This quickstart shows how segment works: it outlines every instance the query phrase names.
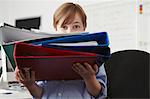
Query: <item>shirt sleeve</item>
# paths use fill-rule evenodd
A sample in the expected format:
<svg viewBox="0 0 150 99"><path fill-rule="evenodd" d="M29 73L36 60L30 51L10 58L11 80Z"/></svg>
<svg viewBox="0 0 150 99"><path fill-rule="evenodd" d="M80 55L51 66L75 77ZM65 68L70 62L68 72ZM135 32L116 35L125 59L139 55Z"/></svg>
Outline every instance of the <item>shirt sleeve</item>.
<svg viewBox="0 0 150 99"><path fill-rule="evenodd" d="M95 99L105 99L107 96L107 77L106 72L104 66L104 64L102 64L99 69L99 71L96 76L97 79L100 83L102 87L102 89L99 95L100 96Z"/></svg>
<svg viewBox="0 0 150 99"><path fill-rule="evenodd" d="M100 67L98 72L96 76L97 79L100 83L102 87L102 89L98 96L96 97L95 97L91 95L91 99L106 99L107 97L107 77L106 72L104 66L104 65L103 63ZM90 94L89 92L88 94Z"/></svg>
<svg viewBox="0 0 150 99"><path fill-rule="evenodd" d="M48 99L47 97L48 95L48 91L49 93L48 89L47 84L46 85L47 81L37 81L37 83L36 81L37 85L43 88L43 94L41 98L42 99ZM34 97L32 98L34 99Z"/></svg>

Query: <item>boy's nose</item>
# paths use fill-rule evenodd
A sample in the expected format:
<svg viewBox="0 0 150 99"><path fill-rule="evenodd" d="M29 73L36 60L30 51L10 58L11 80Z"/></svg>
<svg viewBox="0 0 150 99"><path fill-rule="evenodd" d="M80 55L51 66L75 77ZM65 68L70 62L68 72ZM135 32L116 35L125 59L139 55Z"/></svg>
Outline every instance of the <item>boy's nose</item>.
<svg viewBox="0 0 150 99"><path fill-rule="evenodd" d="M67 28L66 33L70 33L71 31L72 30L68 29Z"/></svg>
<svg viewBox="0 0 150 99"><path fill-rule="evenodd" d="M66 31L66 33L71 33L75 31L71 28L68 28Z"/></svg>

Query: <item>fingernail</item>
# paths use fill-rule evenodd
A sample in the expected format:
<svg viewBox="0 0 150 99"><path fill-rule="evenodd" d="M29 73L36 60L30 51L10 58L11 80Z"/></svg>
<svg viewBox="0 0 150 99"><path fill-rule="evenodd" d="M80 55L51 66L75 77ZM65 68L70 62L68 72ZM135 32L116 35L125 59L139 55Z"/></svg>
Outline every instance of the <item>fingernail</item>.
<svg viewBox="0 0 150 99"><path fill-rule="evenodd" d="M89 64L86 62L84 62L84 64Z"/></svg>
<svg viewBox="0 0 150 99"><path fill-rule="evenodd" d="M80 65L80 63L76 63L76 65Z"/></svg>

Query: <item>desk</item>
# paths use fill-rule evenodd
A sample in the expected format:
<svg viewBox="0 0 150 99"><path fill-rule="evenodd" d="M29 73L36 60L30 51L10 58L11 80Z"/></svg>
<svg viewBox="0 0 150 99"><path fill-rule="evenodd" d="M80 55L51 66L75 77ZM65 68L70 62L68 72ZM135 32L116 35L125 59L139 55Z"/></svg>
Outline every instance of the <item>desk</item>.
<svg viewBox="0 0 150 99"><path fill-rule="evenodd" d="M28 91L26 90L16 90L4 89L0 89L0 99L32 99L32 97Z"/></svg>

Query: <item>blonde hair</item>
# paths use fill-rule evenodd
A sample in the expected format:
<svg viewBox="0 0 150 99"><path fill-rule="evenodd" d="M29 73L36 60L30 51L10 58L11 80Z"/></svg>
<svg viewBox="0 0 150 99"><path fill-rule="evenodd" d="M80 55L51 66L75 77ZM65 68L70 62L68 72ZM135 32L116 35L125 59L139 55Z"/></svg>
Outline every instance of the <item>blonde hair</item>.
<svg viewBox="0 0 150 99"><path fill-rule="evenodd" d="M70 24L74 19L76 13L78 13L80 15L84 28L85 29L87 25L86 19L87 19L86 15L84 11L80 5L72 3L65 3L61 5L55 12L53 18L53 25L55 29L57 29L57 25L59 21L62 17L66 17L65 18L62 24L61 23L62 26L66 24Z"/></svg>

